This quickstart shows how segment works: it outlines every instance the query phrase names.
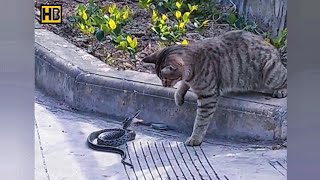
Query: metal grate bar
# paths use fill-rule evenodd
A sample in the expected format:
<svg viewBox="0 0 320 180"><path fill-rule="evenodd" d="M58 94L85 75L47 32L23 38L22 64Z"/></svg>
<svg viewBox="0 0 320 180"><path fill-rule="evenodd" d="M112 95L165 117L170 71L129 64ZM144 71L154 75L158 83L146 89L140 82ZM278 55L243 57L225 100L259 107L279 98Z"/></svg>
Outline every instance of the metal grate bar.
<svg viewBox="0 0 320 180"><path fill-rule="evenodd" d="M177 142L176 143L177 147L180 154L180 156L181 156L183 161L191 176L194 180L195 180L195 178L188 165L186 162L181 150Z"/></svg>
<svg viewBox="0 0 320 180"><path fill-rule="evenodd" d="M152 159L152 161L154 165L161 180L163 179L159 171L158 166L157 166L152 152L150 147L149 142L147 142L147 146Z"/></svg>
<svg viewBox="0 0 320 180"><path fill-rule="evenodd" d="M135 155L137 159L137 161L139 165L141 172L145 180L147 180L141 165L138 154L137 153L134 142L133 140L132 143Z"/></svg>
<svg viewBox="0 0 320 180"><path fill-rule="evenodd" d="M217 173L212 166L208 159L201 146L200 147L200 151L201 149L202 153L204 156L208 164L212 170L218 180L220 180L220 179ZM227 179L228 179L226 176L224 177Z"/></svg>
<svg viewBox="0 0 320 180"><path fill-rule="evenodd" d="M167 158L172 170L176 177L176 178L180 178L179 177L177 174L175 170L175 168L173 168L173 167L167 153L165 148L163 144L163 142L161 142L161 144L163 148L165 154Z"/></svg>
<svg viewBox="0 0 320 180"><path fill-rule="evenodd" d="M145 155L141 141L140 140L140 145L141 149L144 159L149 171L152 178L153 179L155 179L153 175L149 165L147 161L146 155Z"/></svg>

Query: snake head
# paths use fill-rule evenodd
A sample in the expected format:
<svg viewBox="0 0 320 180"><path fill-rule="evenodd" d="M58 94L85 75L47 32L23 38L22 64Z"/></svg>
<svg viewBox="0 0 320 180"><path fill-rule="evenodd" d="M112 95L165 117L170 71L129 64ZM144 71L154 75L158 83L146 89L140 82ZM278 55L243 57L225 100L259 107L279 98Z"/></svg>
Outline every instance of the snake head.
<svg viewBox="0 0 320 180"><path fill-rule="evenodd" d="M131 127L131 124L134 118L135 118L139 115L141 111L139 109L134 115L125 119L122 123L122 128L125 129L127 129L130 125Z"/></svg>

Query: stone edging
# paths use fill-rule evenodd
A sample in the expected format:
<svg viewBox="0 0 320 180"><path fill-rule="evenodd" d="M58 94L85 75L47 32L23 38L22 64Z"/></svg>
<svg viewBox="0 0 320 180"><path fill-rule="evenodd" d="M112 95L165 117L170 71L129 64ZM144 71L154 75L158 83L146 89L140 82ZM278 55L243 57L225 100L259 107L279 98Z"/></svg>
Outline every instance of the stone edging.
<svg viewBox="0 0 320 180"><path fill-rule="evenodd" d="M111 68L96 58L51 32L43 29L35 29L35 71L36 85L47 93L66 102L74 108L82 111L99 113L113 115L130 116L137 110L141 108L142 112L139 117L146 123L158 122L165 123L177 131L190 134L191 133L196 112L196 97L191 93L187 94L186 101L184 105L180 107L175 106L173 97L174 89L162 87L159 79L153 74L144 73L132 71L119 71ZM265 100L263 95L244 95L238 96L228 95L230 96L221 97L215 118L208 131L208 137L212 136L225 137L235 139L275 140L286 139L287 112L286 99L275 99Z"/></svg>

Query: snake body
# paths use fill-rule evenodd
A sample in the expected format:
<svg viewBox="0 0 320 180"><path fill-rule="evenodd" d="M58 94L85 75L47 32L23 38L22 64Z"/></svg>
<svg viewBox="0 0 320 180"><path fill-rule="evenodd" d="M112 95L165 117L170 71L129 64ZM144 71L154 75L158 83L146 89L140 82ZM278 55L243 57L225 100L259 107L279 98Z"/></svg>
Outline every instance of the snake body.
<svg viewBox="0 0 320 180"><path fill-rule="evenodd" d="M107 152L116 153L121 155L121 162L124 164L132 167L132 164L129 163L125 161L126 155L126 154L122 149L118 148L117 147L135 139L136 134L133 130L127 129L131 124L133 119L139 115L141 111L137 111L132 117L126 118L123 122L122 128L106 129L95 131L89 134L88 138L87 139L87 144L89 148L99 151ZM97 139L97 144L93 143L95 139Z"/></svg>

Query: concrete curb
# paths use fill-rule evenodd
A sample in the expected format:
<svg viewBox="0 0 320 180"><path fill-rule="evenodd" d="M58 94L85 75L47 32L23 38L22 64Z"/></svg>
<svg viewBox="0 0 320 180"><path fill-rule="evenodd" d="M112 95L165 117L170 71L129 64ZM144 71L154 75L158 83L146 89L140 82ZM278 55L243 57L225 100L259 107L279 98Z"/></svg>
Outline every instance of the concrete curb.
<svg viewBox="0 0 320 180"><path fill-rule="evenodd" d="M137 110L141 108L142 112L139 117L145 121L145 123L160 122L165 123L177 131L190 134L191 133L196 112L196 97L191 93L187 94L186 101L184 105L180 107L176 106L173 99L174 89L162 87L159 79L153 74L144 73L132 71L118 71L108 66L104 63L51 32L43 29L35 29L35 70L36 86L42 89L47 93L64 101L74 108L82 111L100 113L115 116L121 114L121 116L130 116ZM286 138L287 110L286 99L273 99L265 100L266 97L260 94L249 95L232 95L221 97L216 115L208 131L208 136L221 137L236 139L257 140L280 140Z"/></svg>

